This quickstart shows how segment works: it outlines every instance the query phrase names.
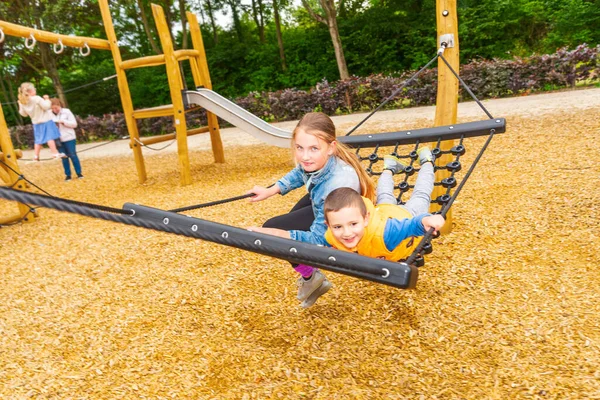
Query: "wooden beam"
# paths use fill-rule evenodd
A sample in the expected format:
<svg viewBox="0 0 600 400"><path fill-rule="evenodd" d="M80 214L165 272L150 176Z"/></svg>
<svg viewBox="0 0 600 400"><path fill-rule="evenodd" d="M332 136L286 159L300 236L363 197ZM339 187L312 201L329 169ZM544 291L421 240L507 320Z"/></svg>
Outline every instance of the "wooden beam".
<svg viewBox="0 0 600 400"><path fill-rule="evenodd" d="M86 43L88 47L103 50L110 50L110 45L108 40L88 37L64 35L36 29L30 28L0 20L0 27L6 36L7 35L28 39L32 34L36 41L53 44L58 44L59 40L61 41L64 46L75 47L82 48Z"/></svg>
<svg viewBox="0 0 600 400"><path fill-rule="evenodd" d="M140 142L144 145L149 145L166 141L176 139L176 133L170 133L166 134L149 138L140 139ZM209 127L201 127L193 129L187 131L187 137L203 133L209 132Z"/></svg>
<svg viewBox="0 0 600 400"><path fill-rule="evenodd" d="M182 185L187 185L191 184L191 179L187 140L187 132L185 116L185 111L182 94L182 77L178 62L175 56L170 30L162 7L152 3L152 10L165 59L166 69L173 107L173 111L177 141L178 156L180 171L180 181Z"/></svg>
<svg viewBox="0 0 600 400"><path fill-rule="evenodd" d="M456 124L458 103L458 81L443 60L438 60L438 84L436 110L434 126L440 126ZM459 68L459 52L457 6L457 0L436 0L437 38L436 42L439 49L441 42L439 38L443 35L453 35L453 46L445 49L443 56L458 74ZM449 233L452 228L452 213L448 212L442 233ZM443 166L453 159L451 154L446 154L436 160L436 164ZM440 181L449 176L450 172L446 170L437 170L436 175L436 181ZM454 145L454 140L441 142L440 147L443 151L450 150ZM446 189L440 186L436 186L432 194L433 199L445 193ZM437 211L442 207L436 204L431 206L431 211Z"/></svg>
<svg viewBox="0 0 600 400"><path fill-rule="evenodd" d="M202 37L199 25L195 14L188 12L186 13L190 29L190 33L194 49L199 53L198 57L190 60L194 81L196 86L202 86L208 89L212 89L212 85L211 81ZM225 163L224 151L217 116L212 113L207 111L207 118L210 131L211 143L214 159L216 163Z"/></svg>
<svg viewBox="0 0 600 400"><path fill-rule="evenodd" d="M15 189L26 190L25 181L18 179L21 174L17 161L17 156L12 143L1 104L0 105L0 150L3 155L2 161L11 168L1 169L4 173L2 175L2 181L12 186L14 184ZM21 203L17 203L19 215L15 218L11 217L7 219L0 220L0 223L6 224L20 219L25 216L24 222L32 222L34 217L26 215L29 213L29 207Z"/></svg>
<svg viewBox="0 0 600 400"><path fill-rule="evenodd" d="M160 54L162 55L157 55L142 57L134 59L122 61L121 64L121 68L126 70L135 68L144 67L164 65L165 62L164 55Z"/></svg>
<svg viewBox="0 0 600 400"><path fill-rule="evenodd" d="M104 25L114 62L119 90L126 123L130 137L130 144L133 150L135 163L138 175L138 179L139 183L144 183L147 178L143 156L140 145L135 141L140 139L136 121L133 115L133 106L131 96L125 71L121 66L122 60L108 4L108 0L98 0Z"/></svg>

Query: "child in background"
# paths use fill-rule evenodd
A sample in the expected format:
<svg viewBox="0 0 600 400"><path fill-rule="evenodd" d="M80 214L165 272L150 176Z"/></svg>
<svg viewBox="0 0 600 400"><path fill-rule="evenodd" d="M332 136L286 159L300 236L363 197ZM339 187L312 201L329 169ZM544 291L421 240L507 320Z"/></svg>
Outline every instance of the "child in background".
<svg viewBox="0 0 600 400"><path fill-rule="evenodd" d="M403 172L406 167L394 156L384 156L384 170L379 180L377 188L377 206L373 206L371 201L346 188L340 188L330 193L325 202L324 211L328 229L325 235L327 243L336 249L357 253L361 255L396 261L403 260L410 256L418 244L416 237L423 236L431 227L437 232L444 225L445 219L440 215L428 214L434 181L434 169L431 151L426 146L418 151L421 167L410 200L404 205L398 205L393 192L393 174Z"/></svg>
<svg viewBox="0 0 600 400"><path fill-rule="evenodd" d="M41 97L36 95L36 90L33 84L29 82L23 82L18 89L18 96L19 112L22 116L31 118L34 131L34 161L39 161L39 155L43 145L47 144L51 151L54 158L64 158L66 155L58 151L55 141L61 137L58 129L53 121L53 113L50 111L51 105L48 94Z"/></svg>
<svg viewBox="0 0 600 400"><path fill-rule="evenodd" d="M374 198L374 184L361 166L358 158L341 143L336 141L335 126L332 120L324 113L309 113L304 116L293 131L292 146L297 166L274 185L268 188L256 186L248 192L256 194L249 200L253 202L261 201L279 193L283 195L302 186L306 186L308 193L292 209L289 213L269 219L262 228L256 227L249 228L250 230L315 244L325 244L324 234L327 229L323 209L325 199L330 192L341 187L347 187L368 198ZM314 304L316 300L333 286L320 271L310 266L299 264L291 264L301 276L298 280L299 289L297 299L302 302L301 307L306 308Z"/></svg>
<svg viewBox="0 0 600 400"><path fill-rule="evenodd" d="M61 144L60 149L68 158L63 158L62 161L63 167L65 174L65 181L71 181L71 171L69 159L70 159L72 163L78 178L83 178L80 162L76 152L76 134L74 128L77 128L77 122L72 112L68 108L63 108L62 103L58 98L51 98L51 108L54 115L53 120L58 127L60 134L60 140Z"/></svg>

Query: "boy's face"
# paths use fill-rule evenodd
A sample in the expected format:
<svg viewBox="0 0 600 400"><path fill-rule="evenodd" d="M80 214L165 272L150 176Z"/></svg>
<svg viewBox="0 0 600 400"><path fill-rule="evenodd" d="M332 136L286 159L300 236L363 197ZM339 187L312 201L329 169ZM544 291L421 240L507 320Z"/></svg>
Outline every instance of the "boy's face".
<svg viewBox="0 0 600 400"><path fill-rule="evenodd" d="M347 248L351 249L358 245L359 242L364 235L366 226L368 225L369 213L365 216L362 215L358 207L346 207L336 211L331 211L327 213L327 223L334 237Z"/></svg>

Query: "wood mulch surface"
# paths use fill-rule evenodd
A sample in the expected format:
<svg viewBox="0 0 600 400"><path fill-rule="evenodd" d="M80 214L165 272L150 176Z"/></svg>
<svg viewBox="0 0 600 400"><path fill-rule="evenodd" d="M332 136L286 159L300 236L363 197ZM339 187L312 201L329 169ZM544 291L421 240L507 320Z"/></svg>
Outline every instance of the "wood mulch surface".
<svg viewBox="0 0 600 400"><path fill-rule="evenodd" d="M42 208L36 222L0 228L0 398L77 399L187 398L202 399L405 399L600 398L600 261L598 239L600 206L599 107L584 113L558 111L550 117L507 116L509 132L496 136L453 208L453 232L436 240L415 290L401 290L326 272L335 287L311 308L303 311L295 298L295 274L286 262L220 245ZM240 195L255 184L270 185L292 167L290 151L261 145L226 147L227 164L213 164L211 151L191 151L193 185L181 187L175 153L146 158L149 180L138 185L132 156L83 160L85 179L64 183L60 162L21 165L26 177L55 196L116 207L131 202L168 209ZM189 212L193 216L242 227L260 224L270 217L285 212L304 194L300 191L255 204L242 201ZM16 205L0 199L0 216L14 213ZM484 138L468 140L468 149L478 149ZM474 151L464 157L472 162Z"/></svg>

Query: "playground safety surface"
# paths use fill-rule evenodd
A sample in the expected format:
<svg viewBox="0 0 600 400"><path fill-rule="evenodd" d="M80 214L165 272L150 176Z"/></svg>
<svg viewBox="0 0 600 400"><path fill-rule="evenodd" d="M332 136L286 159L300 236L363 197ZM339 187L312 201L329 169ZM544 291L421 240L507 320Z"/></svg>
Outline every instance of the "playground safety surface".
<svg viewBox="0 0 600 400"><path fill-rule="evenodd" d="M303 311L295 298L295 274L286 262L215 244L45 209L33 223L0 228L0 398L78 398L319 399L421 399L600 398L600 257L597 250L600 207L600 160L598 150L600 104L590 100L599 97L600 89L580 91L588 103L571 98L571 92L535 96L540 109L512 98L512 112L497 112L492 101L485 104L494 116L507 118L508 133L496 136L453 208L453 232L434 241L434 252L427 257L415 290L405 291L326 272L334 287L311 308ZM292 167L290 150L243 142L225 146L226 164L214 164L210 150L191 149L193 185L180 187L176 155L165 151L147 158L148 182L138 185L132 156L82 157L85 179L64 182L60 162L20 164L26 177L55 196L116 207L128 202L169 209L243 194L255 184L270 185ZM242 201L194 211L190 215L242 227L258 225L270 217L288 211L304 192L300 191L254 204ZM361 134L432 125L419 109L400 126L384 120L367 125ZM351 128L359 118L339 117L335 120L341 134ZM0 215L13 213L16 206L0 199ZM484 139L469 139L477 149ZM471 114L458 122L477 119ZM470 163L474 151L464 156Z"/></svg>

